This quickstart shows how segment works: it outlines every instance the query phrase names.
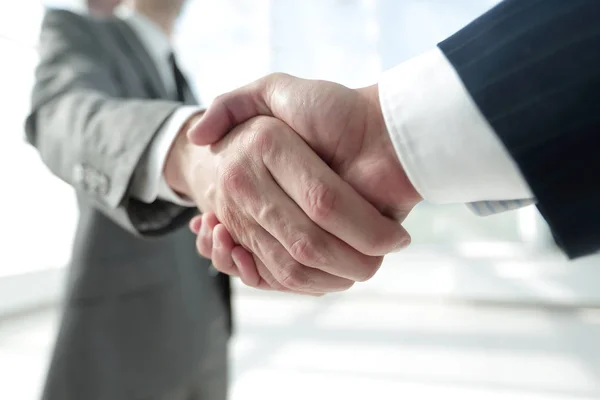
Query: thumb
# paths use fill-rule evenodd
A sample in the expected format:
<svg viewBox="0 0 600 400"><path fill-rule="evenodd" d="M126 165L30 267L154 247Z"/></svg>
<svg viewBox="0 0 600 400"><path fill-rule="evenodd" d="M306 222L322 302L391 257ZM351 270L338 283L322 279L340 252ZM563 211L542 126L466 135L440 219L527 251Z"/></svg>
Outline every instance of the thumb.
<svg viewBox="0 0 600 400"><path fill-rule="evenodd" d="M196 145L207 145L215 143L223 137L236 126L254 117L261 115L272 116L271 110L265 99L265 95L267 83L266 78L228 93L219 96L215 99L202 116L188 131L187 135L190 142Z"/></svg>

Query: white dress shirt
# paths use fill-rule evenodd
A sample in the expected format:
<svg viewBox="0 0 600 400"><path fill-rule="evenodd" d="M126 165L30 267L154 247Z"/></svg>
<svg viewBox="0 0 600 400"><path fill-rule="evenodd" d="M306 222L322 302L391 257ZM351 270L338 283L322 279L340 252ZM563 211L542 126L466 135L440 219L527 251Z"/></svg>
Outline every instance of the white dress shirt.
<svg viewBox="0 0 600 400"><path fill-rule="evenodd" d="M426 201L436 204L461 203L476 203L471 207L480 214L489 214L531 204L533 196L531 190L511 157L472 99L453 67L439 49L435 48L384 73L379 82L380 101L387 128L398 156L412 184ZM494 201L485 203L484 207L478 207L477 202ZM516 200L509 203L504 200Z"/></svg>
<svg viewBox="0 0 600 400"><path fill-rule="evenodd" d="M380 100L385 121L398 156L411 182L424 199L434 204L471 203L471 208L478 213L484 215L532 204L533 195L517 166L475 104L452 66L439 49L435 48L384 73L379 83ZM178 132L187 119L204 109L194 106L183 106L174 113L156 135L139 164L133 178L131 192L133 196L147 203L160 199L191 207L191 202L175 194L165 182L163 171L167 154ZM165 86L175 96L176 85L168 58L173 49L168 37L153 22L125 7L121 7L117 14L126 21L137 34L154 61Z"/></svg>
<svg viewBox="0 0 600 400"><path fill-rule="evenodd" d="M131 195L136 198L146 203L153 203L157 198L185 206L193 206L193 203L177 194L166 184L163 173L165 161L171 146L184 123L193 115L204 109L197 106L182 106L169 118L153 139L138 165L133 177L131 187ZM166 34L153 22L125 6L120 6L116 14L126 22L136 33L155 64L167 92L176 97L176 84L172 69L168 59L173 50L172 44Z"/></svg>

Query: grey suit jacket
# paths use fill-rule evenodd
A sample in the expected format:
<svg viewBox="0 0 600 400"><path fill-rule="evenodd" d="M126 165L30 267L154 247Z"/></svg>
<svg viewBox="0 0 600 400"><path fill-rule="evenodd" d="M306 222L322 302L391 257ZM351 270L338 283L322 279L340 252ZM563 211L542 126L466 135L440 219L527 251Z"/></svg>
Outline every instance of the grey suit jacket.
<svg viewBox="0 0 600 400"><path fill-rule="evenodd" d="M45 16L40 36L40 60L32 96L32 110L25 124L28 141L37 148L45 164L57 176L72 186L77 193L80 215L71 261L70 280L62 323L46 385L45 398L61 400L126 399L149 398L184 383L216 349L225 350L213 344L228 335L229 286L227 278L209 273L209 260L200 258L195 250L195 238L184 225L196 211L160 201L147 205L130 197L128 190L135 168L154 135L180 104L169 99L151 59L132 30L122 20L99 21L65 11L50 10Z"/></svg>

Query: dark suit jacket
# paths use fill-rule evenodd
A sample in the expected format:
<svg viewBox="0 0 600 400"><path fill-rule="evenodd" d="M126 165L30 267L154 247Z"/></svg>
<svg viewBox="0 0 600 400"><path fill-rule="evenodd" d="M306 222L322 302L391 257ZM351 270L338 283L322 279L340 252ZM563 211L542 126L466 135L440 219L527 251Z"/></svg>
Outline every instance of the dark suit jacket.
<svg viewBox="0 0 600 400"><path fill-rule="evenodd" d="M547 221L558 243L571 258L597 252L600 248L600 213L597 208L600 203L600 0L506 0L443 42L439 46L456 70L477 105L517 163L538 201L538 208Z"/></svg>
<svg viewBox="0 0 600 400"><path fill-rule="evenodd" d="M135 399L158 395L185 383L215 351L225 352L225 347L217 345L226 337L229 303L227 278L209 273L210 261L199 257L195 250L195 238L184 225L196 211L160 201L145 205L128 194L129 183L140 158L155 134L180 104L169 98L150 57L133 31L122 20L98 21L65 11L49 11L44 18L40 40L40 60L32 96L32 109L26 123L27 139L37 148L48 169L76 189L80 214L70 267L70 280L63 319L46 386L45 397L52 400ZM190 104L196 101L189 95Z"/></svg>

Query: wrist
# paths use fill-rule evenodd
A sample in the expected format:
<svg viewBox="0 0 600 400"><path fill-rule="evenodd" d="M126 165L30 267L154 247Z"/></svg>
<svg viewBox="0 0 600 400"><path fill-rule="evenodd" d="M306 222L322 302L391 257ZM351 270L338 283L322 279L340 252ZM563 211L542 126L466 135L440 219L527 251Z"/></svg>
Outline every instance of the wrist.
<svg viewBox="0 0 600 400"><path fill-rule="evenodd" d="M402 208L411 207L422 201L423 199L410 180L395 149L385 121L380 100L378 83L364 88L358 89L366 104L365 140L368 144L371 153L371 160L377 160L385 166L381 169L384 177L383 181L390 192L390 196L396 199L402 199L401 202L393 202ZM393 209L389 213L395 213Z"/></svg>
<svg viewBox="0 0 600 400"><path fill-rule="evenodd" d="M196 146L189 142L187 136L187 132L191 126L195 123L202 114L200 113L192 116L183 124L171 146L167 155L163 171L163 175L167 184L172 190L181 195L188 198L193 198L190 182L191 174L191 162L193 158L191 154Z"/></svg>

